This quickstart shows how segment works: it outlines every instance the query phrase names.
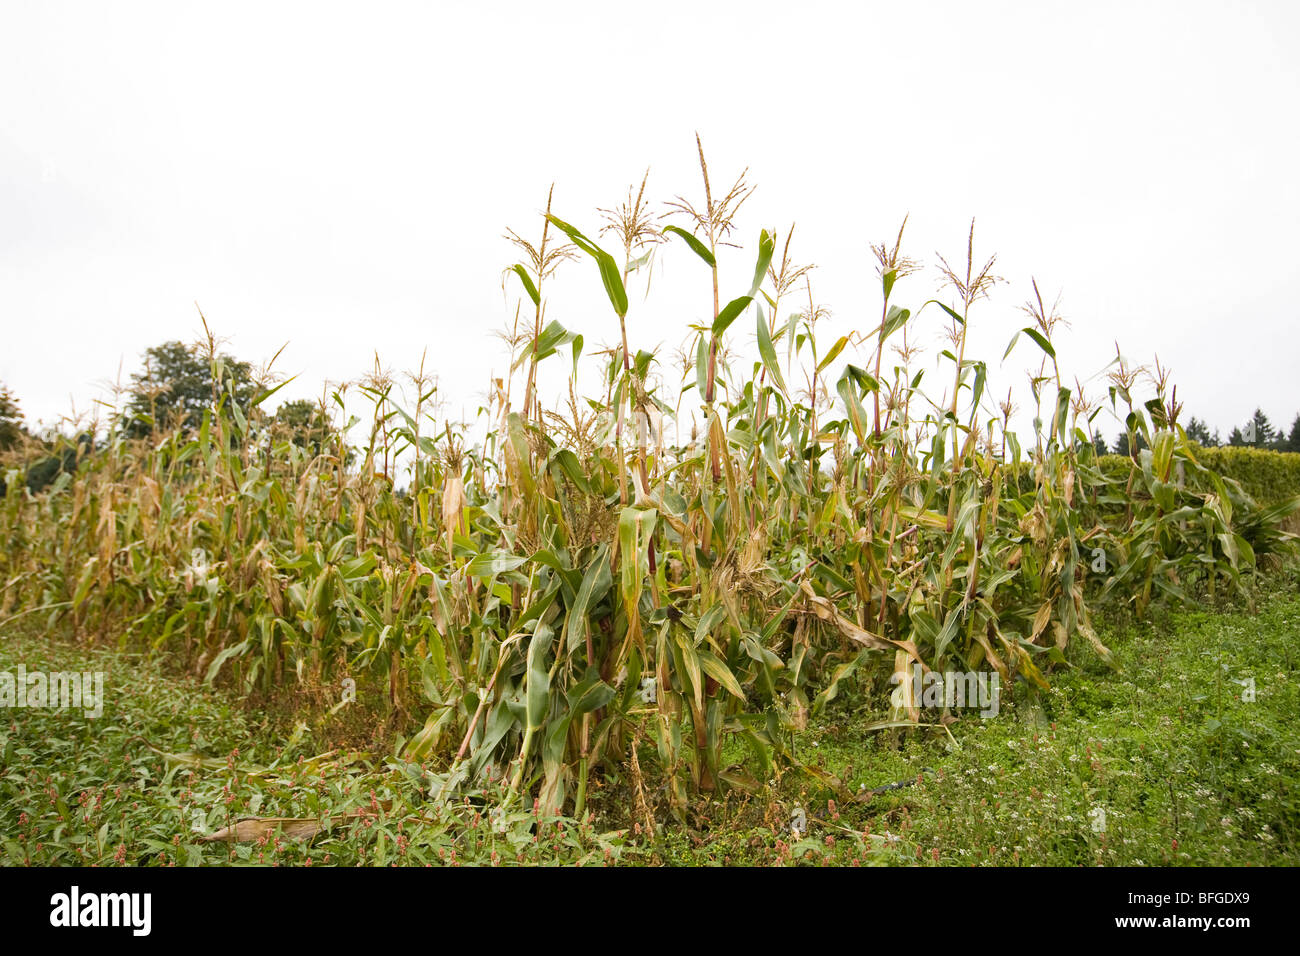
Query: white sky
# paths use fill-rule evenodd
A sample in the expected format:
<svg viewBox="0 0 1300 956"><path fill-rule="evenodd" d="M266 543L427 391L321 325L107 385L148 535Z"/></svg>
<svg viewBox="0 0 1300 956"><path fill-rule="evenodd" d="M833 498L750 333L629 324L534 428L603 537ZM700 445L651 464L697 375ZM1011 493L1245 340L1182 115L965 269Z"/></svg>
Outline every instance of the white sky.
<svg viewBox="0 0 1300 956"><path fill-rule="evenodd" d="M1300 3L554 3L305 5L4 3L0 18L0 376L16 393L29 420L50 421L103 395L102 381L134 370L146 346L197 336L196 300L235 356L257 362L289 342L278 368L301 376L275 398L317 396L321 381L354 378L372 367L374 350L395 371L414 367L426 346L451 412L472 414L506 357L492 334L512 313L517 284L501 294L501 270L516 260L504 228L535 234L548 185L555 181L555 212L589 232L649 165L656 199L700 193L692 133L700 131L717 188L747 165L757 190L740 217L744 253L724 260L723 300L747 290L758 229L796 223L795 260L816 262L815 296L833 310L821 342L877 323L881 305L868 244L891 237L910 212L906 251L927 263L963 257L969 218L977 217L976 254L995 252L1007 284L974 311L968 355L989 360L992 391L1029 403L1023 370L1037 355L1027 340L998 368L1034 276L1073 324L1057 341L1067 372L1085 377L1104 366L1118 339L1127 357L1171 365L1185 409L1227 432L1258 404L1280 426L1300 412L1296 370L1300 347L1300 133ZM678 242L662 258L649 302L634 291L628 331L633 349L665 344L665 359L711 304L707 270ZM588 352L618 335L593 264L567 265L553 286L548 316L585 335ZM898 285L896 303L917 307L938 288L933 268ZM940 317L930 308L917 329L936 342ZM746 348L753 319L741 319L731 333ZM937 399L950 369L928 373Z"/></svg>

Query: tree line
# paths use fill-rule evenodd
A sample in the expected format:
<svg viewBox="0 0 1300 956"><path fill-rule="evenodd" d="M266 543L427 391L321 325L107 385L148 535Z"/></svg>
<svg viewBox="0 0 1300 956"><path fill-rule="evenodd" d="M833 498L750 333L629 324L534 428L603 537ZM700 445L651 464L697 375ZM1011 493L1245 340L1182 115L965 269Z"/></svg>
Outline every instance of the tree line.
<svg viewBox="0 0 1300 956"><path fill-rule="evenodd" d="M1244 425L1234 427L1225 442L1217 428L1211 431L1207 423L1195 416L1191 416L1184 428L1189 439L1205 447L1248 447L1277 452L1300 452L1300 412L1296 415L1288 431L1274 426L1269 417L1258 407ZM1127 432L1120 432L1113 444L1108 446L1101 432L1097 430L1094 434L1093 442L1098 454L1130 455L1129 440ZM1136 451L1146 447L1146 442L1139 433L1136 443Z"/></svg>
<svg viewBox="0 0 1300 956"><path fill-rule="evenodd" d="M218 395L229 392L246 415L259 392L250 364L223 354L212 362L178 340L145 349L142 368L132 375L124 411L109 427L137 440L179 426L186 429L197 429ZM18 397L4 383L0 383L0 495L5 491L4 471L17 465L28 488L35 494L52 484L61 473L75 471L77 462L94 448L94 430L82 430L72 437L55 432L38 434L26 425ZM269 422L271 432L319 454L333 434L328 416L319 405L306 399L283 402Z"/></svg>
<svg viewBox="0 0 1300 956"><path fill-rule="evenodd" d="M179 341L169 341L145 350L142 369L133 374L124 413L115 425L129 437L140 438L174 427L197 428L217 396L228 390L246 415L258 391L250 363L223 354L213 363ZM0 455L25 461L25 481L34 494L45 488L63 472L75 470L76 462L93 448L94 435L86 430L71 438L62 435L38 436L26 428L17 397L0 382ZM1300 412L1287 431L1275 426L1259 407L1248 422L1233 428L1226 441L1204 421L1193 415L1184 427L1189 438L1205 447L1231 446L1300 453ZM270 422L273 431L318 454L332 438L332 426L323 408L307 399L282 402ZM1093 439L1098 454L1131 455L1128 433L1122 431L1111 446L1097 429ZM4 491L3 470L0 466L0 495ZM1139 433L1136 451L1146 446Z"/></svg>

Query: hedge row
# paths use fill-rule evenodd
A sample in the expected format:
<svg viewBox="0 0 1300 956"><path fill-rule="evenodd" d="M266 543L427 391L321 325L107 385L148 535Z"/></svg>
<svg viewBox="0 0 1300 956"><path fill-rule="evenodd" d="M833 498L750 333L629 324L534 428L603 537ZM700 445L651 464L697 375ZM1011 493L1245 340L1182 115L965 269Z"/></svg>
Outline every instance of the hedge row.
<svg viewBox="0 0 1300 956"><path fill-rule="evenodd" d="M1246 492L1262 504L1269 505L1300 494L1300 453L1268 451L1243 447L1201 448L1197 453L1198 459L1224 476L1237 480Z"/></svg>
<svg viewBox="0 0 1300 956"><path fill-rule="evenodd" d="M1236 480L1244 492L1262 506L1270 506L1300 495L1300 453L1282 452L1235 446L1205 447L1194 444L1194 454L1199 462L1222 476ZM1095 459L1103 474L1114 481L1125 482L1129 473L1130 461L1126 456L1107 454ZM1032 472L1023 460L1018 468L1008 463L1004 467L1004 476L1022 492L1032 487Z"/></svg>
<svg viewBox="0 0 1300 956"><path fill-rule="evenodd" d="M1225 477L1235 479L1245 492L1262 505L1271 505L1300 494L1300 453L1280 452L1234 446L1206 447L1196 446L1194 454L1200 462ZM1106 454L1098 459L1100 465L1107 474L1122 474L1127 472L1127 457Z"/></svg>

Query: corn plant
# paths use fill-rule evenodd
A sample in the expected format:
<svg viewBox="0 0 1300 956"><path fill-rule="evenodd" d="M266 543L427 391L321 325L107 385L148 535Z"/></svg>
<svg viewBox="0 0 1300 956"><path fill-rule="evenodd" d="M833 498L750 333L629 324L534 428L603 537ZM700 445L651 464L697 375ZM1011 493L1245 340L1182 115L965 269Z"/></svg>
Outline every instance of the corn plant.
<svg viewBox="0 0 1300 956"><path fill-rule="evenodd" d="M1061 317L1032 284L1023 327L1002 358L1025 339L1037 350L1028 385L1035 419L1031 441L1011 432L1012 395L994 405L988 364L967 354L968 324L997 279L968 234L965 265L938 264L947 290L913 310L899 304L919 263L903 254L903 234L874 246L880 324L817 342L828 313L815 300L809 271L769 229L756 231L751 270L728 275L717 252L740 238L738 214L753 192L743 175L718 199L697 138L704 202L671 201L663 228L647 197L647 177L592 235L546 206L534 242L507 233L525 260L504 270L524 291L508 335L511 365L472 424L441 417L436 385L423 366L409 377L415 402L381 366L359 384L328 388L320 409L335 416L328 439L304 444L274 430L262 407L280 386L266 381L246 412L219 383L200 425L133 437L113 419L99 448L38 496L10 473L0 505L0 613L65 619L81 638L144 648L266 699L306 692L335 707L330 691L346 676L365 681L373 708L402 733L399 756L442 795L485 783L581 815L594 780L623 774L647 803L645 779L657 779L672 813L724 788L756 789L783 772L821 773L793 749L794 734L842 695L873 701L885 727L924 724L909 681L882 695L887 680L912 668L994 669L1012 694L1045 688L1073 639L1110 659L1092 624L1095 609L1248 593L1258 556L1290 553L1294 541L1281 525L1300 497L1263 507L1197 458L1165 369L1146 372L1116 354L1106 401L1063 379L1057 348ZM658 256L678 256L709 271L708 321L695 328L678 395L666 393L654 351L639 350L627 284ZM612 312L605 327L573 329L547 313L558 269L601 283ZM952 377L937 397L924 389L915 329L933 317L947 326ZM1134 453L1119 471L1100 462L1090 437L1105 406L1124 422ZM578 395L584 339L614 330L619 344L604 355L603 395ZM566 362L568 393L549 408L538 384L542 362ZM698 408L704 435L669 444L664 424ZM740 330L753 329L757 355L728 362ZM225 381L212 336L205 341L215 384ZM746 760L725 762L730 740L745 744ZM522 376L522 408L513 408L514 376ZM357 448L345 436L365 420Z"/></svg>

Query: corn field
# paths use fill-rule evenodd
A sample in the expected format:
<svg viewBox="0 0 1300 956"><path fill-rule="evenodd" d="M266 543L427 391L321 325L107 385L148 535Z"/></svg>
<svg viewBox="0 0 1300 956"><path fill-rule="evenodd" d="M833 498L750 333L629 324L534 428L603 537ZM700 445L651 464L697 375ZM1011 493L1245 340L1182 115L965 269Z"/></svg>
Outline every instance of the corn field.
<svg viewBox="0 0 1300 956"><path fill-rule="evenodd" d="M903 254L904 231L874 247L880 310L876 326L821 342L806 269L790 260L790 231L741 237L735 215L751 194L742 176L726 194L716 192L700 149L701 196L651 212L644 181L587 232L548 209L504 274L520 304L509 340L511 371L473 425L443 419L422 375L411 404L381 375L356 386L372 413L358 424L343 387L321 402L337 423L323 442L300 444L271 428L263 406L279 386L267 384L249 412L216 387L202 426L130 438L115 419L76 471L34 496L12 471L0 507L0 621L31 614L68 625L83 640L145 649L267 700L356 679L401 728L400 759L421 766L445 793L491 780L551 811L582 813L595 776L628 772L652 780L674 812L725 789L756 789L783 772L823 773L793 752L792 735L840 696L880 700L879 728L926 726L910 681L890 682L913 668L996 671L1006 694L1031 695L1047 687L1071 642L1110 658L1092 623L1098 610L1250 595L1255 568L1294 549L1282 525L1300 498L1265 508L1200 461L1179 422L1180 405L1162 368L1150 374L1117 355L1097 401L1062 376L1053 337L1060 317L1032 289L1024 328L1007 348L1033 351L1032 435L1012 432L1013 402L992 385L989 362L967 354L967 329L997 278L974 254L974 225L964 261L939 266L947 284L941 300L898 302L918 264ZM628 287L665 256L711 280L712 297L683 362L637 348ZM609 304L606 328L578 328L547 317L548 293L561 267L571 281L600 282ZM1135 449L1124 475L1099 468L1091 423L1105 409L1119 415ZM936 367L916 362L917 326L939 322L950 339ZM720 270L718 249L747 240L754 268L736 276ZM549 408L538 379L544 365L567 373L567 394ZM582 362L600 364L600 395L579 394ZM584 357L584 337L617 334L617 348ZM754 361L729 360L732 345L754 336ZM701 423L685 440L669 438L689 412ZM343 436L356 423L366 436L354 449ZM213 382L225 381L212 346Z"/></svg>

